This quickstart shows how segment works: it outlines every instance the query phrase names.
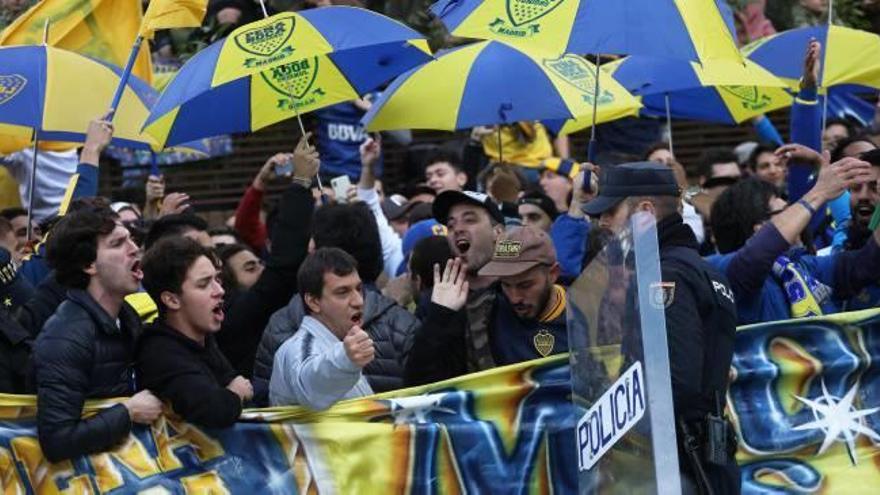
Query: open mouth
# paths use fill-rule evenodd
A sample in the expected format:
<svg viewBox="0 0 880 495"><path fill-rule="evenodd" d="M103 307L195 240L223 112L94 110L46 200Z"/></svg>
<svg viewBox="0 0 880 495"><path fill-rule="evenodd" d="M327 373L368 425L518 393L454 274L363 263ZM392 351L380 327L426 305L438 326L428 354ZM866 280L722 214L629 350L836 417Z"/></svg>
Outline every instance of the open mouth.
<svg viewBox="0 0 880 495"><path fill-rule="evenodd" d="M455 245L460 254L464 254L468 251L471 246L470 241L466 239L459 239L455 241Z"/></svg>
<svg viewBox="0 0 880 495"><path fill-rule="evenodd" d="M859 205L856 211L859 216L864 217L871 217L874 211L874 207L867 205Z"/></svg>
<svg viewBox="0 0 880 495"><path fill-rule="evenodd" d="M219 303L212 308L212 313L215 317L217 319L221 321L224 319L223 303L222 299Z"/></svg>
<svg viewBox="0 0 880 495"><path fill-rule="evenodd" d="M135 260L130 270L134 278L139 282L143 279L143 272L141 269L141 265L140 260Z"/></svg>
<svg viewBox="0 0 880 495"><path fill-rule="evenodd" d="M361 325L362 321L362 314L363 313L360 312L356 313L351 317L351 321L353 325Z"/></svg>

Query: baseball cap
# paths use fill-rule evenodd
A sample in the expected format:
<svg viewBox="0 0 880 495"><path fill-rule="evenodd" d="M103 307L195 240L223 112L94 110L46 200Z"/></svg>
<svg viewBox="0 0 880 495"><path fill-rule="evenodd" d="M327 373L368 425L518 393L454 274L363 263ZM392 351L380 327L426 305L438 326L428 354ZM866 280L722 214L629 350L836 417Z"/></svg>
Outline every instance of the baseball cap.
<svg viewBox="0 0 880 495"><path fill-rule="evenodd" d="M407 201L405 197L396 194L388 197L382 201L381 205L383 212L388 220L392 221L400 219L412 208L413 204Z"/></svg>
<svg viewBox="0 0 880 495"><path fill-rule="evenodd" d="M654 162L633 162L611 167L604 167L600 176L598 196L584 206L583 211L588 215L597 216L615 207L627 197L642 196L679 196L681 192L672 170L665 165Z"/></svg>
<svg viewBox="0 0 880 495"><path fill-rule="evenodd" d="M539 192L532 192L524 195L517 201L517 205L528 204L536 206L546 213L552 221L558 217L559 213L553 200L548 196Z"/></svg>
<svg viewBox="0 0 880 495"><path fill-rule="evenodd" d="M440 223L445 224L452 206L462 203L468 203L484 208L497 223L504 224L504 218L500 209L496 203L486 194L472 191L465 191L447 190L438 195L433 204L432 209L434 218Z"/></svg>
<svg viewBox="0 0 880 495"><path fill-rule="evenodd" d="M518 275L538 265L554 265L557 260L555 250L549 236L544 232L531 227L517 227L506 232L496 243L492 260L479 270L479 276L503 277Z"/></svg>

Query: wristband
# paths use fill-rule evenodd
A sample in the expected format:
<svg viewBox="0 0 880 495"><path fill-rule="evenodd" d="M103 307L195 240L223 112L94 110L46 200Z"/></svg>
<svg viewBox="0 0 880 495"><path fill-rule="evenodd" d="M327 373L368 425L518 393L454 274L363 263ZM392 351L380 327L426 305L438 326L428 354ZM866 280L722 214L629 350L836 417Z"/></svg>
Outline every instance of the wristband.
<svg viewBox="0 0 880 495"><path fill-rule="evenodd" d="M802 198L795 203L800 205L807 209L811 216L815 216L817 212L817 210L804 199Z"/></svg>
<svg viewBox="0 0 880 495"><path fill-rule="evenodd" d="M296 184L300 185L306 189L310 189L313 182L311 178L299 177L294 176L291 180L295 184Z"/></svg>

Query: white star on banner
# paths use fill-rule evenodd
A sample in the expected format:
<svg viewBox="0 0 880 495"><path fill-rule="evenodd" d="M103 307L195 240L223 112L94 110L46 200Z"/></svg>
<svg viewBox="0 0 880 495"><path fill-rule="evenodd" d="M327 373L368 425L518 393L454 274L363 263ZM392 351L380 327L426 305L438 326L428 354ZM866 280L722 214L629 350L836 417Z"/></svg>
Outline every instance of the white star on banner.
<svg viewBox="0 0 880 495"><path fill-rule="evenodd" d="M825 434L825 439L816 455L821 455L837 440L842 436L845 442L849 456L853 465L857 464L855 448L855 440L859 434L865 435L876 442L880 442L880 436L876 432L864 425L862 418L880 411L880 407L862 410L858 410L853 407L853 401L859 385L855 383L842 399L838 399L829 393L823 380L821 384L823 395L815 400L807 399L795 395L795 398L812 409L815 420L792 428L796 430L821 429Z"/></svg>
<svg viewBox="0 0 880 495"><path fill-rule="evenodd" d="M451 409L439 407L440 402L446 393L436 393L419 396L390 399L391 407L390 413L394 418L394 424L420 424L428 422L427 415L432 412L436 412L455 413Z"/></svg>

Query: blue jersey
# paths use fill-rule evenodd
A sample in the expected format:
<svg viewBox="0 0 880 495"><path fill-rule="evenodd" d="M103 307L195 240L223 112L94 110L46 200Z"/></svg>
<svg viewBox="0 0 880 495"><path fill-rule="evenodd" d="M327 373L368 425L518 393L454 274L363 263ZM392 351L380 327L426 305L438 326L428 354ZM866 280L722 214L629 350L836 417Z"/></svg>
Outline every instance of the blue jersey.
<svg viewBox="0 0 880 495"><path fill-rule="evenodd" d="M322 176L329 176L348 175L354 183L359 180L361 168L360 154L359 147L369 137L359 121L365 113L352 103L341 103L316 111L314 115L318 118L317 141L317 147L320 154ZM376 175L381 176L382 163L381 157L375 168Z"/></svg>

